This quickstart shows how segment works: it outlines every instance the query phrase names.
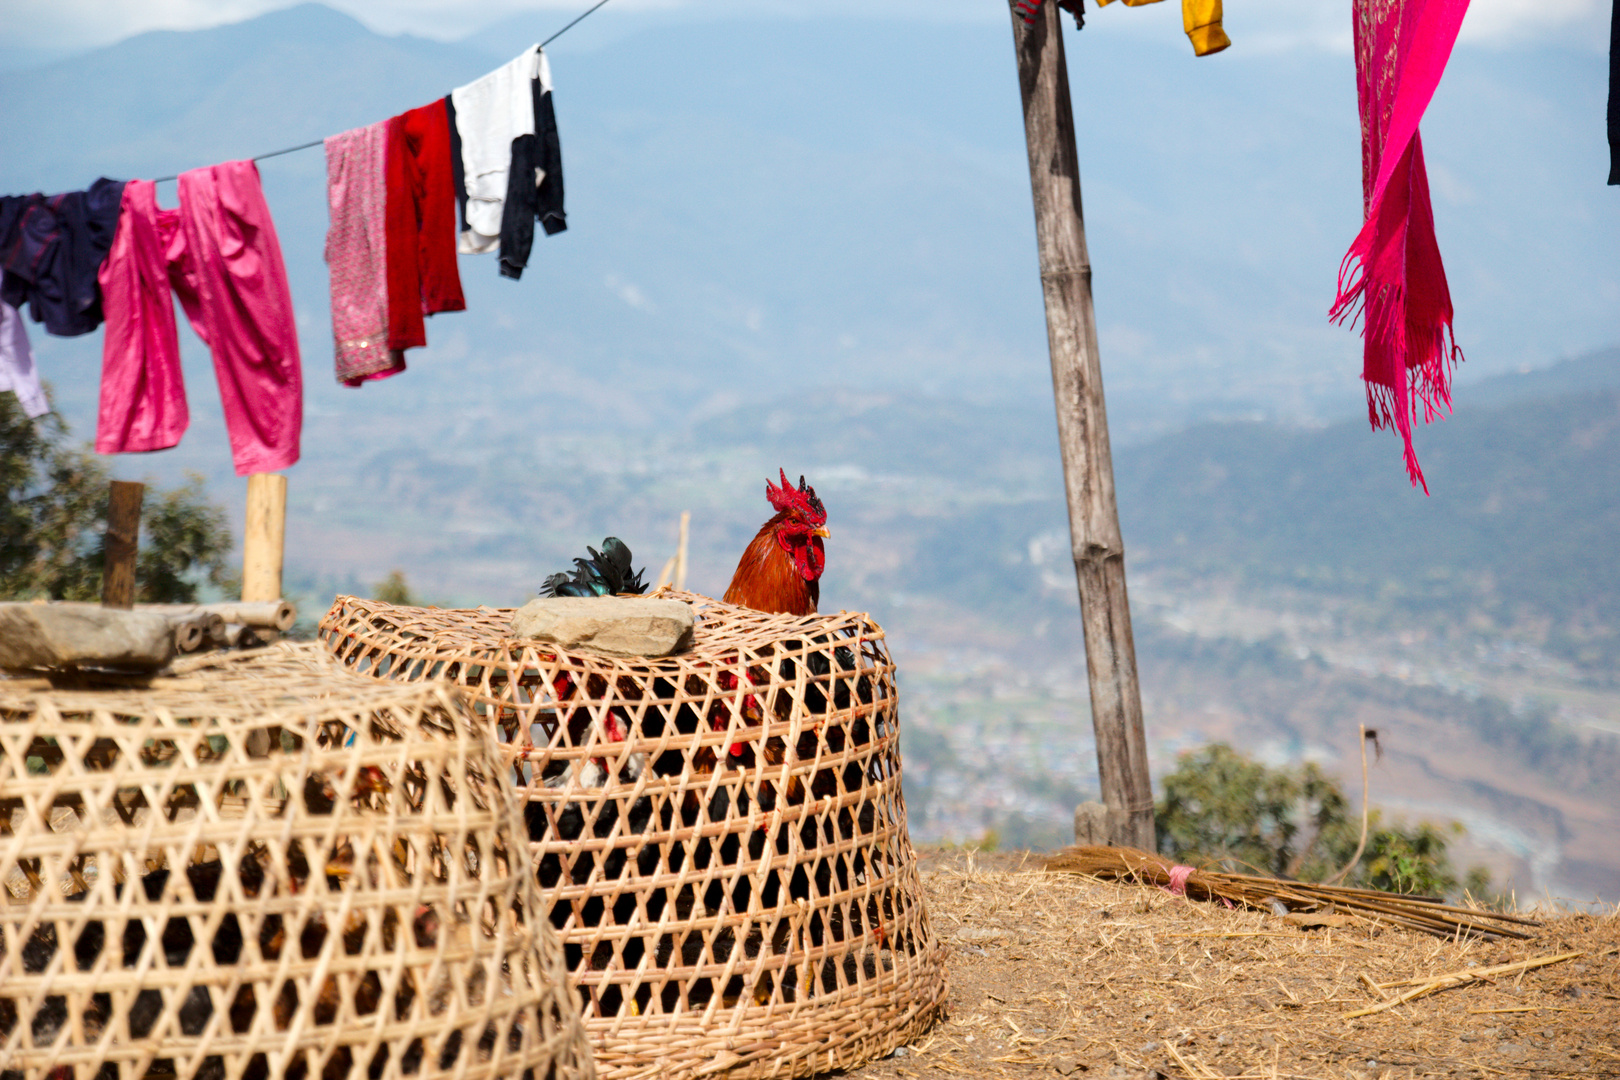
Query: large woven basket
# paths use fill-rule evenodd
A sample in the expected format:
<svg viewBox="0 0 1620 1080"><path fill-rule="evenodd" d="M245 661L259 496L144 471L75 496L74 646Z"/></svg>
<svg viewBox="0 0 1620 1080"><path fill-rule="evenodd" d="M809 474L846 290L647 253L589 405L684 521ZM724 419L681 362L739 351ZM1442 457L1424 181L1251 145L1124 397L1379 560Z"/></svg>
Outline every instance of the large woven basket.
<svg viewBox="0 0 1620 1080"><path fill-rule="evenodd" d="M545 923L521 835L522 823L493 741L446 684L392 685L355 677L313 644L275 648L136 687L68 690L0 680L0 1076L13 1080L448 1078L585 1079L595 1074L556 936Z"/></svg>
<svg viewBox="0 0 1620 1080"><path fill-rule="evenodd" d="M442 676L460 685L499 736L516 787L529 799L525 813L542 891L580 993L599 1071L606 1077L797 1076L858 1064L910 1041L931 1023L946 998L942 949L927 920L902 800L897 695L882 630L862 614L779 617L666 590L693 605L697 623L690 650L658 660L626 660L566 651L508 636L512 610L428 610L340 596L319 626L322 639L347 666L379 677L410 680Z"/></svg>

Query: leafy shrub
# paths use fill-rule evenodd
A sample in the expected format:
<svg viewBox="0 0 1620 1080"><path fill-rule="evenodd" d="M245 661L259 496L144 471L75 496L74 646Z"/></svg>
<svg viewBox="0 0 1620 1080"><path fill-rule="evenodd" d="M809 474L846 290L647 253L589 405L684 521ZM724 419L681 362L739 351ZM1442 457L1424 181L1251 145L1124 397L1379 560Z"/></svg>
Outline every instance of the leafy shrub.
<svg viewBox="0 0 1620 1080"><path fill-rule="evenodd" d="M1311 763L1274 769L1249 758L1225 744L1213 744L1182 755L1176 770L1163 778L1164 796L1155 807L1158 850L1182 863L1319 882L1334 875L1354 854L1361 830L1338 781ZM1409 827L1399 818L1387 823L1375 808L1369 812L1367 844L1344 883L1396 892L1453 896L1461 887L1448 851L1449 838L1464 832L1460 824L1442 828L1426 821ZM1475 897L1489 894L1489 877L1481 867L1467 875L1466 886Z"/></svg>
<svg viewBox="0 0 1620 1080"><path fill-rule="evenodd" d="M30 421L11 394L0 393L0 599L94 600L100 597L104 564L103 544L109 494L110 471L88 448L72 445L66 425L54 412ZM140 543L136 572L137 599L145 603L194 603L204 580L230 593L236 590L226 562L234 543L223 510L208 500L201 476L192 475L186 484L171 491L148 487L143 500Z"/></svg>

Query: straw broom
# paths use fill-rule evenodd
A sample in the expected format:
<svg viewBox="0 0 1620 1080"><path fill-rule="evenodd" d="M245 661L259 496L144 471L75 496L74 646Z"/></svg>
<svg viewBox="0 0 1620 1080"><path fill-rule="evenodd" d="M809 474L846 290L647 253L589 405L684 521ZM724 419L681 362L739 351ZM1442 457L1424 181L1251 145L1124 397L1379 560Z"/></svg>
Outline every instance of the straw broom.
<svg viewBox="0 0 1620 1080"><path fill-rule="evenodd" d="M1533 935L1520 927L1540 927L1536 920L1480 909L1446 904L1441 898L1389 893L1378 890L1316 884L1250 875L1179 867L1168 859L1129 847L1085 846L1067 848L1047 860L1042 868L1048 872L1076 873L1106 880L1128 881L1172 890L1174 869L1186 874L1181 889L1191 899L1211 901L1219 900L1261 911L1276 912L1279 904L1290 912L1345 913L1442 937L1474 935L1489 939L1505 938L1528 939Z"/></svg>

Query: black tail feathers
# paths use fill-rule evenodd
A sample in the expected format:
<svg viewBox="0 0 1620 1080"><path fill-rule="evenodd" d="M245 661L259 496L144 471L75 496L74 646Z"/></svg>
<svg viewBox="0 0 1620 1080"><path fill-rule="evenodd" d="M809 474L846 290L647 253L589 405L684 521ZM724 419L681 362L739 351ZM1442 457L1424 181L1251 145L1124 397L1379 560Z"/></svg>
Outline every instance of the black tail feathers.
<svg viewBox="0 0 1620 1080"><path fill-rule="evenodd" d="M618 537L606 537L600 552L588 546L589 558L575 558L574 563L576 568L572 573L560 572L546 578L539 591L542 597L581 597L645 593L647 586L643 578L644 570L631 570L632 551Z"/></svg>

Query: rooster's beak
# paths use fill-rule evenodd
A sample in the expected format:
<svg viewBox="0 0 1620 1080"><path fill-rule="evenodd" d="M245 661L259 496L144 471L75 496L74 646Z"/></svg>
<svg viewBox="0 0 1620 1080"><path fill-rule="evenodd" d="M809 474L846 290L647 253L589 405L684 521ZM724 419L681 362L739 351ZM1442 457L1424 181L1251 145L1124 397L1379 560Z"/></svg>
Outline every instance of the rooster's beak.
<svg viewBox="0 0 1620 1080"><path fill-rule="evenodd" d="M830 531L824 526L816 528L813 532L812 535L816 537L826 538L830 538Z"/></svg>

